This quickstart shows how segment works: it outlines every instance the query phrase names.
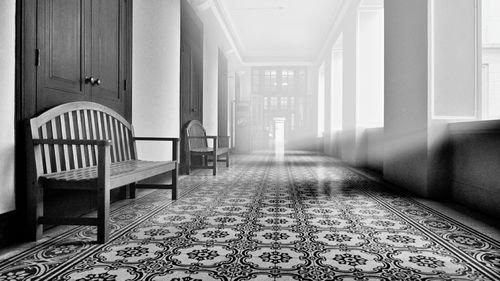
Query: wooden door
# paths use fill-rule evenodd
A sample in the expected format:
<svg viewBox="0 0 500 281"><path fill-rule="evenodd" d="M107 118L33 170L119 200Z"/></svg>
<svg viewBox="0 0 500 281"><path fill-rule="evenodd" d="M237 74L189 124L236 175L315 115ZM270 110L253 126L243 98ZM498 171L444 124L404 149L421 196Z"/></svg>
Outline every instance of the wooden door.
<svg viewBox="0 0 500 281"><path fill-rule="evenodd" d="M181 1L181 47L180 70L180 120L181 136L183 136L185 127L190 120L197 120L203 123L203 31L201 22L198 18L195 13L186 1ZM184 136L181 140L180 173L186 173L186 150L186 146L184 142Z"/></svg>
<svg viewBox="0 0 500 281"><path fill-rule="evenodd" d="M37 28L37 58L35 63L37 67L37 86L36 93L27 93L27 95L34 95L35 99L27 97L28 101L36 100L36 113L42 112L49 108L62 103L74 101L90 100L90 86L85 84L84 77L86 72L90 70L90 61L84 45L86 35L90 28L89 21L87 17L90 6L89 2L80 0L44 0L39 2L37 13L38 17Z"/></svg>
<svg viewBox="0 0 500 281"><path fill-rule="evenodd" d="M122 0L40 0L37 12L37 67L36 80L37 88L36 93L26 93L30 95L35 95L36 105L36 114L40 113L53 106L72 101L92 101L103 104L115 110L129 119L126 108L126 85L128 40L126 28L127 20L126 2ZM99 83L92 83L87 78L99 79Z"/></svg>
<svg viewBox="0 0 500 281"><path fill-rule="evenodd" d="M126 115L125 105L126 75L126 34L125 30L126 26L126 9L124 1L116 0L93 0L91 6L91 17L92 27L90 47L91 69L89 74L100 81L99 85L92 86L90 100L107 106L115 110L122 115Z"/></svg>

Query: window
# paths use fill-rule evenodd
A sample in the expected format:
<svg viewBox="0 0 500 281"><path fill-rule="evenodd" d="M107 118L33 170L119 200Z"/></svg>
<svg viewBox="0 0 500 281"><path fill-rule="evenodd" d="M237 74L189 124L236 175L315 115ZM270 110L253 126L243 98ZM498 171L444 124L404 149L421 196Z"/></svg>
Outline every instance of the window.
<svg viewBox="0 0 500 281"><path fill-rule="evenodd" d="M481 115L482 119L500 119L500 1L496 0L482 0L481 9L481 34L482 52L481 56L482 61L481 82Z"/></svg>
<svg viewBox="0 0 500 281"><path fill-rule="evenodd" d="M272 97L270 98L271 102L270 109L273 110L277 110L278 108L278 97Z"/></svg>
<svg viewBox="0 0 500 281"><path fill-rule="evenodd" d="M331 110L332 112L331 117L332 131L339 131L343 129L342 123L343 105L342 106L343 100L342 96L343 94L343 34L340 35L333 47L332 54L332 68L331 73L332 89Z"/></svg>
<svg viewBox="0 0 500 281"><path fill-rule="evenodd" d="M264 72L264 90L267 91L272 91L276 90L277 86L276 77L276 70L267 70L265 71Z"/></svg>
<svg viewBox="0 0 500 281"><path fill-rule="evenodd" d="M301 66L296 66L292 67L252 67L252 90L254 94L269 95L275 95L278 93L281 95L305 95L307 89L306 72L306 68Z"/></svg>
<svg viewBox="0 0 500 281"><path fill-rule="evenodd" d="M281 97L280 100L280 108L283 110L287 110L288 98L286 97Z"/></svg>
<svg viewBox="0 0 500 281"><path fill-rule="evenodd" d="M295 87L294 82L295 79L293 70L282 70L281 82L281 86L283 89L287 89L289 88L293 89Z"/></svg>
<svg viewBox="0 0 500 281"><path fill-rule="evenodd" d="M358 127L365 128L384 127L384 11L382 5L376 6L371 6L372 1L363 0L358 10L357 39L357 56L356 60L357 64L356 70L357 74L356 96L357 100L356 113L356 122Z"/></svg>
<svg viewBox="0 0 500 281"><path fill-rule="evenodd" d="M318 128L317 135L318 137L322 137L324 133L325 129L325 75L325 65L326 64L322 63L319 69L318 90L318 97L317 101L318 101L317 105L318 111Z"/></svg>

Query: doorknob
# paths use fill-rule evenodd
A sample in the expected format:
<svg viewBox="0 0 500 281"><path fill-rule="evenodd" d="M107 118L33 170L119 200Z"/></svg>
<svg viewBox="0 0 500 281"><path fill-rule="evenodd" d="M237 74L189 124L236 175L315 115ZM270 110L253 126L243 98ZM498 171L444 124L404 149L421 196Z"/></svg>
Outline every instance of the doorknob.
<svg viewBox="0 0 500 281"><path fill-rule="evenodd" d="M93 86L99 86L101 84L101 80L98 78L92 77L93 76L89 77L85 77L85 83L89 83Z"/></svg>

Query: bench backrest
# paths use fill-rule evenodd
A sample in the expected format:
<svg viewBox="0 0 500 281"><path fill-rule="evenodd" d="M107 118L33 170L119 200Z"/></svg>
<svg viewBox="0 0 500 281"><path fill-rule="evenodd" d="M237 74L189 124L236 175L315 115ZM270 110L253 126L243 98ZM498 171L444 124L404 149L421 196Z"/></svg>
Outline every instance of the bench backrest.
<svg viewBox="0 0 500 281"><path fill-rule="evenodd" d="M34 118L29 120L29 127L27 131L27 144L33 147L37 173L38 175L69 170L97 165L97 147L89 145L38 145L32 146L30 139L61 139L84 140L111 140L111 161L116 162L137 159L132 126L121 116L109 108L93 102L72 102L55 107Z"/></svg>
<svg viewBox="0 0 500 281"><path fill-rule="evenodd" d="M206 131L200 121L196 120L191 120L187 125L185 130L186 132L186 136L206 136ZM203 139L199 138L201 139L188 139L187 143L189 151L190 150L201 148L206 148L207 146L207 139Z"/></svg>

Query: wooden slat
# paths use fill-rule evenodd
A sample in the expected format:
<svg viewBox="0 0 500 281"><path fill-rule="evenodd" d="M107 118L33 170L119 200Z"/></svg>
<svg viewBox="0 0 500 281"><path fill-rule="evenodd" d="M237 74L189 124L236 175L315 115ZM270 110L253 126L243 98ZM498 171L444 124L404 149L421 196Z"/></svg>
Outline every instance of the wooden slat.
<svg viewBox="0 0 500 281"><path fill-rule="evenodd" d="M75 118L74 113L70 111L69 113L68 111L69 131L69 136L71 140L75 140L76 138L76 133L74 133L78 130L75 128ZM75 169L83 167L79 162L79 154L80 156L79 150L79 146L73 145L72 144L73 164L73 168Z"/></svg>
<svg viewBox="0 0 500 281"><path fill-rule="evenodd" d="M114 128L112 120L112 117L106 114L106 122L108 130L108 136L111 141L112 141L112 145L110 153L111 157L111 162L116 162L116 154L115 152L116 146L114 134Z"/></svg>
<svg viewBox="0 0 500 281"><path fill-rule="evenodd" d="M53 172L50 158L49 145L43 145L42 152L44 159L44 173L49 173ZM47 124L45 124L41 126L41 134L42 138L48 138L47 128Z"/></svg>
<svg viewBox="0 0 500 281"><path fill-rule="evenodd" d="M72 156L70 150L70 146L66 145L63 145L64 165L64 170L67 170L72 169L70 165L71 158ZM64 114L60 116L61 127L60 125L61 131L61 139L68 139L68 133L66 129L67 118L67 114Z"/></svg>
<svg viewBox="0 0 500 281"><path fill-rule="evenodd" d="M79 110L75 111L76 117L77 118L75 126L76 139L84 139L83 130L83 125L81 116L81 112L82 111ZM80 145L79 148L80 151L79 156L81 157L80 160L81 167L87 167L86 154L86 150L84 145Z"/></svg>
<svg viewBox="0 0 500 281"><path fill-rule="evenodd" d="M103 113L98 111L96 112L97 118L97 126L98 138L102 140L105 140L106 138L104 130L104 126L102 122L102 118L101 117Z"/></svg>
<svg viewBox="0 0 500 281"><path fill-rule="evenodd" d="M117 147L118 161L124 161L123 152L123 141L122 136L120 130L121 124L115 118L115 127L117 142Z"/></svg>
<svg viewBox="0 0 500 281"><path fill-rule="evenodd" d="M126 149L125 151L126 153L126 160L130 160L132 159L131 155L131 151L130 147L131 145L129 135L129 130L124 125L123 128L123 137Z"/></svg>
<svg viewBox="0 0 500 281"><path fill-rule="evenodd" d="M96 112L93 110L89 110L90 117L91 123L91 129L92 139L96 139L95 140L99 139L99 137L96 128L96 120L95 116ZM97 163L97 154L98 154L96 146L92 146L93 156L93 162L96 163Z"/></svg>
<svg viewBox="0 0 500 281"><path fill-rule="evenodd" d="M84 110L82 111L83 115L83 119L84 133L85 134L84 139L91 139L90 126L89 121L88 110ZM93 160L93 157L92 146L86 146L86 154L88 166L94 166L95 164Z"/></svg>
<svg viewBox="0 0 500 281"><path fill-rule="evenodd" d="M123 124L120 123L120 127L119 125L120 130L121 148L122 153L122 157L123 161L129 160L127 150L128 144L125 137L125 131L126 129Z"/></svg>
<svg viewBox="0 0 500 281"><path fill-rule="evenodd" d="M60 172L61 171L61 167L60 158L61 160L60 151L60 146L58 145L53 145L53 150L55 169L56 172ZM52 119L50 122L51 126L52 138L54 139L58 139L57 128L56 119Z"/></svg>
<svg viewBox="0 0 500 281"><path fill-rule="evenodd" d="M113 131L115 143L116 162L118 162L122 161L122 159L120 153L120 141L118 131L118 123L116 119L112 118L113 124Z"/></svg>

